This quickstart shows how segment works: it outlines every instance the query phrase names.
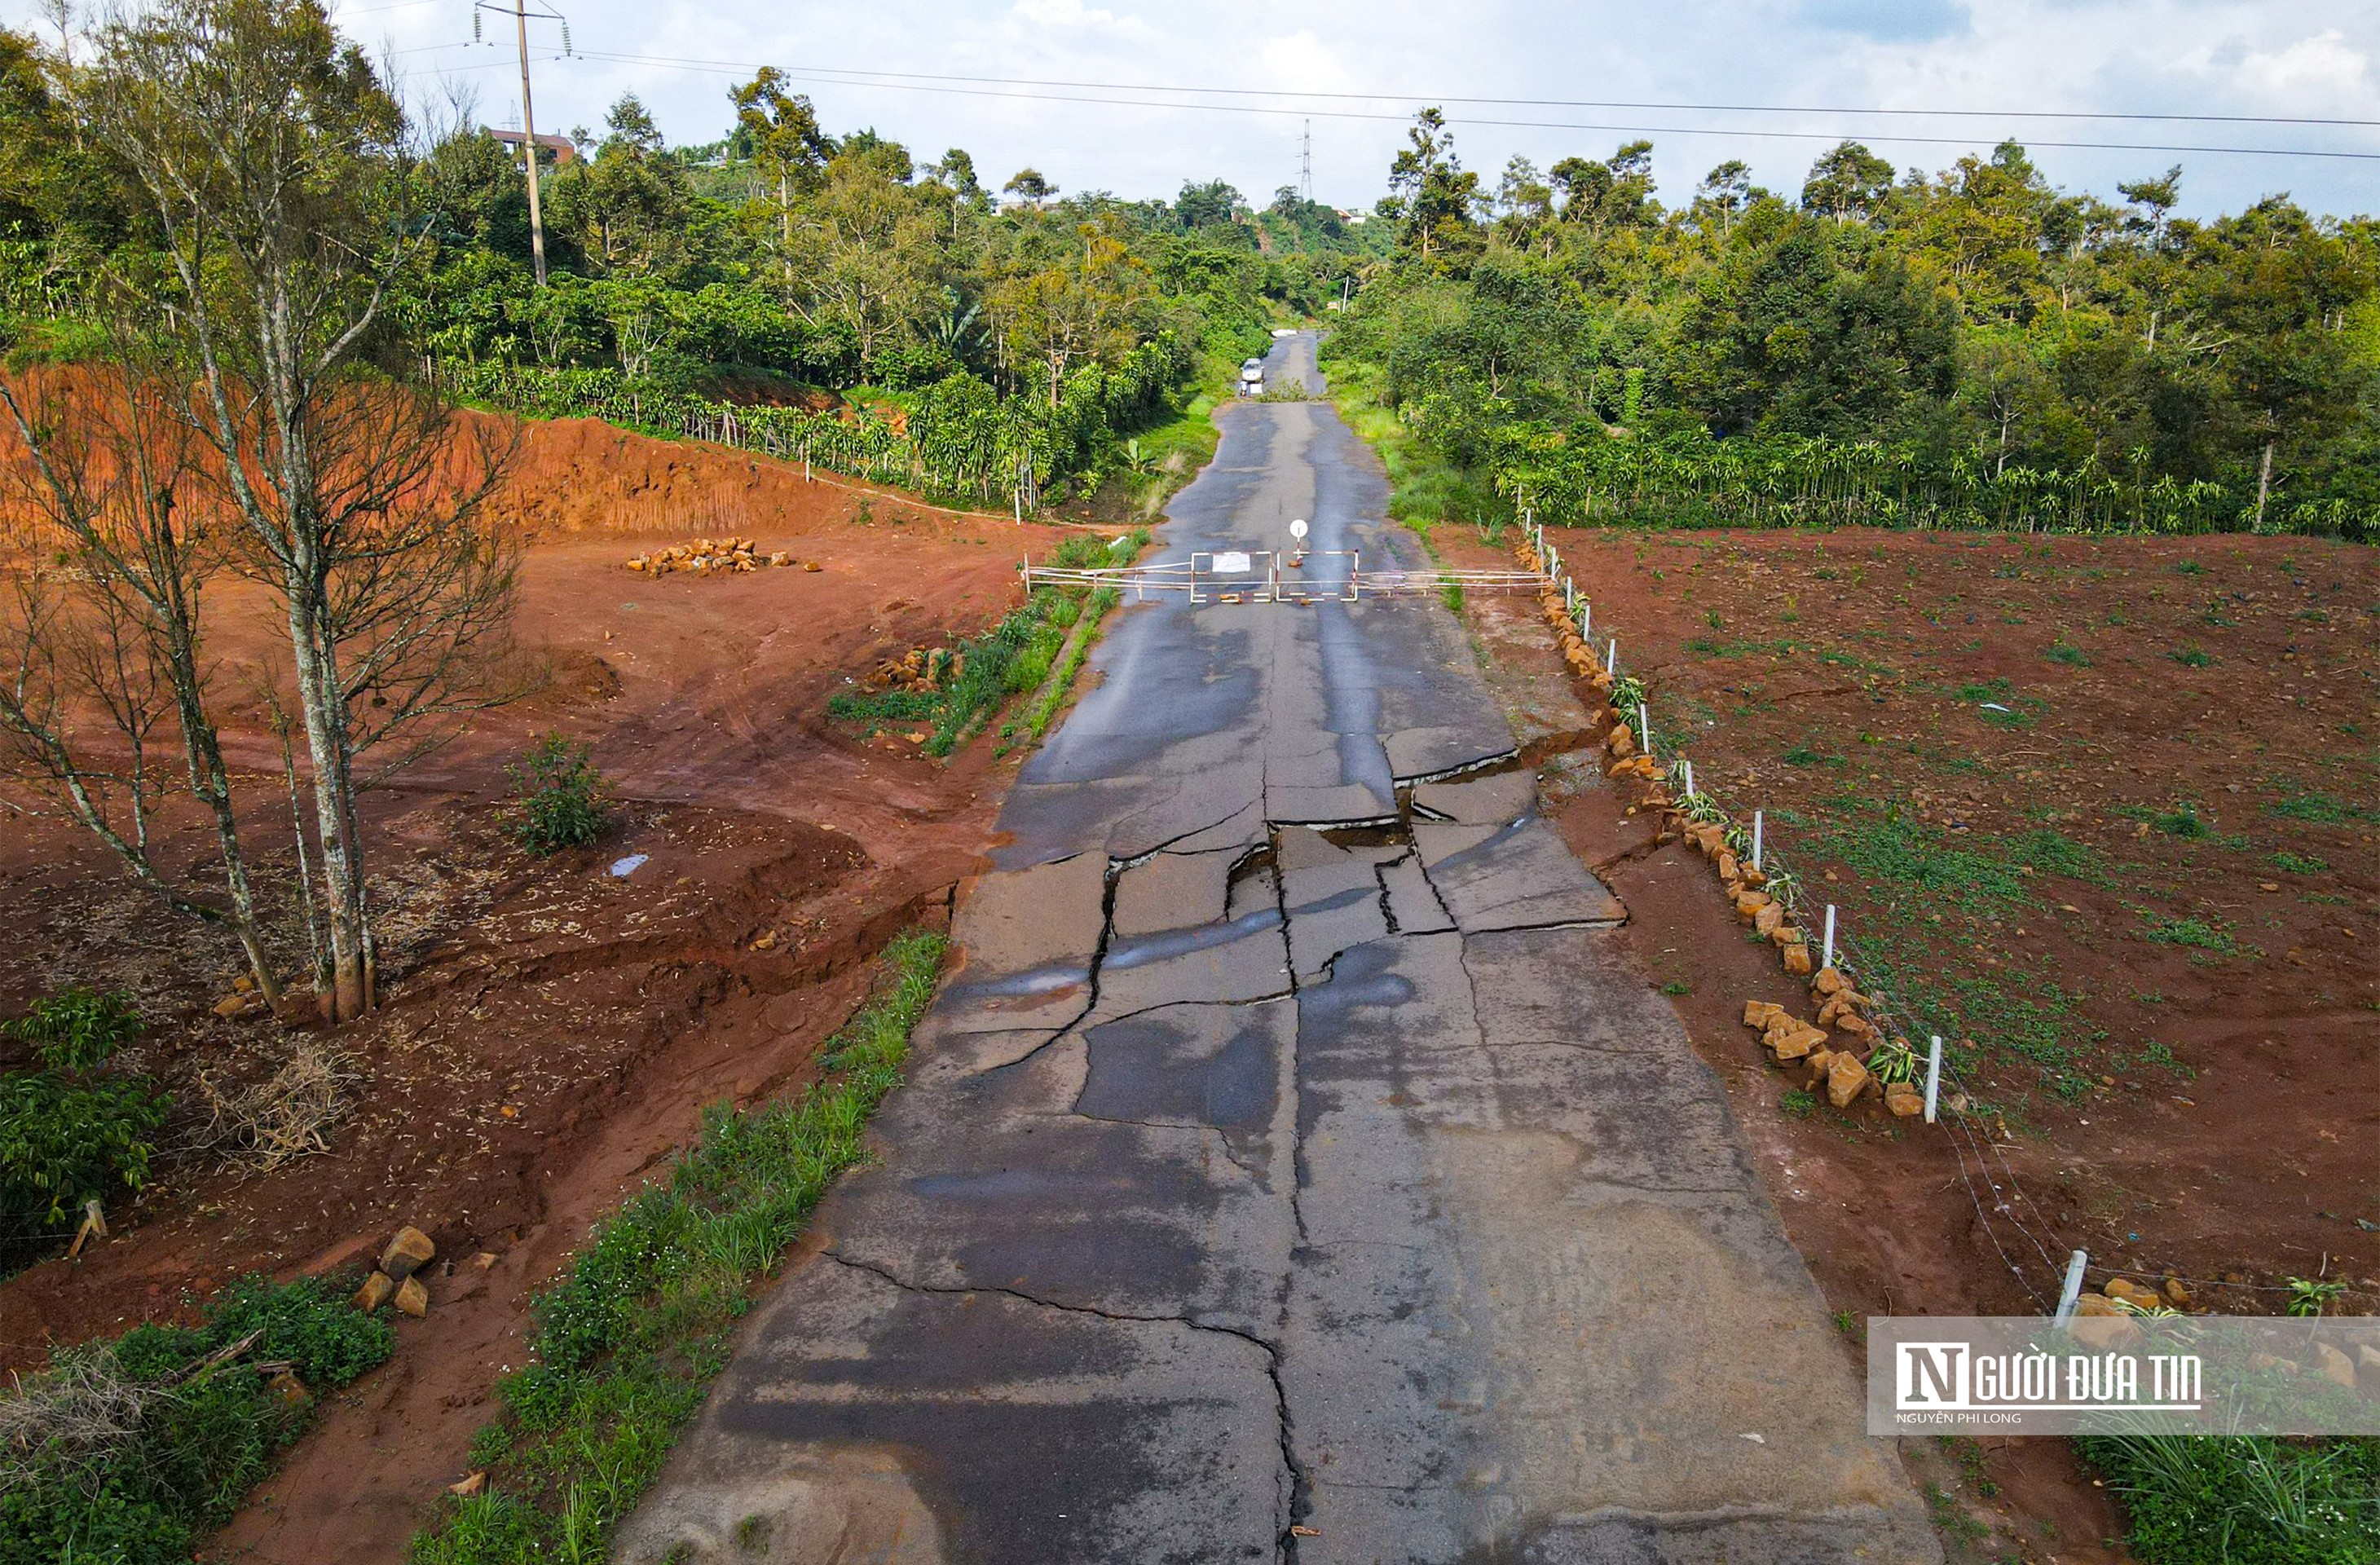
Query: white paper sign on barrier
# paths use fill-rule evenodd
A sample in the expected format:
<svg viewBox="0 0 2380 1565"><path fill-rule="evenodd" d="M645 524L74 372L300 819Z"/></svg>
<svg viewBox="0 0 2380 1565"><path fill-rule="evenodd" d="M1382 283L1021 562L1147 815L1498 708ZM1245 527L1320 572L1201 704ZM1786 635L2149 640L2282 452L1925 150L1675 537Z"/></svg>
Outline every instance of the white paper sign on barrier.
<svg viewBox="0 0 2380 1565"><path fill-rule="evenodd" d="M1216 574L1248 574L1252 569L1251 554L1244 552L1229 552L1214 554L1212 569Z"/></svg>

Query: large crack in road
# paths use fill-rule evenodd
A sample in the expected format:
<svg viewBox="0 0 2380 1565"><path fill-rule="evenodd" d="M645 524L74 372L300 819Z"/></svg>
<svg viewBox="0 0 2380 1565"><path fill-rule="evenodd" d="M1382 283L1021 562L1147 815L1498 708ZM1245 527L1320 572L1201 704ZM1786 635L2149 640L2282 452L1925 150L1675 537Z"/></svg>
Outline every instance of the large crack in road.
<svg viewBox="0 0 2380 1565"><path fill-rule="evenodd" d="M958 916L964 962L917 1035L907 1086L879 1114L880 1161L836 1189L651 1498L621 1535L621 1559L972 1562L1322 1561L1937 1561L1940 1552L1889 1447L1864 1437L1861 1395L1811 1281L1756 1183L1719 1088L1613 937L1625 911L1537 816L1534 767L1585 731L1582 721L1518 746L1454 620L1433 601L1382 604L1150 606L1126 611L1094 657L1099 682L1023 775L1002 817L1005 842ZM1376 462L1325 406L1271 403L1228 409L1219 458L1171 508L1165 551L1273 548L1305 516L1318 561L1411 552L1412 540L1378 522L1387 495ZM1310 337L1277 346L1278 373L1316 384Z"/></svg>

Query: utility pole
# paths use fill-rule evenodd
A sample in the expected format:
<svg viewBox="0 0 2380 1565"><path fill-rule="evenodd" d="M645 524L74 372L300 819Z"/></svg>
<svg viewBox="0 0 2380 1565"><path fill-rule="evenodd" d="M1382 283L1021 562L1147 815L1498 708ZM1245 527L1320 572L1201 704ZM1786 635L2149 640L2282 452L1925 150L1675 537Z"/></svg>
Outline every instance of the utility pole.
<svg viewBox="0 0 2380 1565"><path fill-rule="evenodd" d="M546 285L546 259L542 227L536 137L532 112L528 57L527 53L525 0L515 0L520 72L525 161L535 282L540 288Z"/></svg>
<svg viewBox="0 0 2380 1565"><path fill-rule="evenodd" d="M1311 123L1309 118L1304 122L1301 155L1301 197L1305 203L1311 204L1313 198L1311 157Z"/></svg>

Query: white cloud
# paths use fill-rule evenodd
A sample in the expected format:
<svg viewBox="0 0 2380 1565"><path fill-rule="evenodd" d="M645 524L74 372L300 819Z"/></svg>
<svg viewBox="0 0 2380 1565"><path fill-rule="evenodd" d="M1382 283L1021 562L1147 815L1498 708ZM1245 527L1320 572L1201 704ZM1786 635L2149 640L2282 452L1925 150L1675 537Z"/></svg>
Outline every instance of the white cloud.
<svg viewBox="0 0 2380 1565"><path fill-rule="evenodd" d="M2277 92L2313 87L2350 90L2366 87L2367 56L2348 45L2344 33L2335 29L2300 41L2276 52L2249 52L2240 62L2240 73L2260 88Z"/></svg>
<svg viewBox="0 0 2380 1565"><path fill-rule="evenodd" d="M679 143L714 139L729 120L723 93L736 74L771 62L792 71L831 129L869 126L929 155L961 145L1000 175L1030 163L1066 188L1170 197L1184 179L1220 178L1260 193L1296 178L1301 122L1310 108L1317 197L1353 209L1377 199L1412 107L1444 100L1466 164L1491 176L1516 152L1544 166L1571 152L1601 156L1636 134L1651 135L1663 194L1680 197L1721 159L1742 157L1769 188L1795 190L1813 158L1839 134L1863 138L1897 165L1938 169L2011 133L2028 141L2053 182L2100 191L2180 161L2191 214L2235 209L2277 188L2323 212L2380 212L2380 162L2247 157L2167 150L2169 146L2288 146L2380 152L2380 134L2362 128L2033 118L2008 110L2081 110L2380 118L2380 47L2369 43L2372 0L1922 0L1936 14L1964 8L1965 26L1948 36L1883 23L1847 32L1846 18L1885 15L1885 0L1670 0L1655 6L1562 6L1545 0L1200 0L1196 6L1123 0L877 0L867 6L792 7L766 0L565 0L577 48L645 58L538 62L539 125L598 125L613 96L633 88ZM1266 114L1054 101L1102 94L968 82L888 84L803 73L806 67L1390 95L1381 102L1269 100ZM336 0L358 37L411 50L469 40L469 0ZM465 47L404 57L424 78L449 65L483 85L482 115L498 122L514 94L509 48ZM1787 117L1600 106L1463 104L1455 96L1813 106ZM38 0L0 0L0 22L39 29ZM1863 107L1927 111L1908 118L1822 112ZM2119 151L2048 147L2052 141L2127 143ZM1752 136L1753 128L1809 131L1811 140ZM1989 111L1975 118L1929 117L1945 107ZM715 69L664 64L664 57L727 62Z"/></svg>
<svg viewBox="0 0 2380 1565"><path fill-rule="evenodd" d="M1106 8L1086 6L1081 0L1016 0L1010 15L1040 28L1104 33L1131 38L1153 37L1150 28L1136 16L1119 16Z"/></svg>
<svg viewBox="0 0 2380 1565"><path fill-rule="evenodd" d="M1361 86L1352 77L1339 50L1325 42L1309 29L1295 33L1266 39L1257 54L1266 84L1286 91L1316 92L1361 91Z"/></svg>

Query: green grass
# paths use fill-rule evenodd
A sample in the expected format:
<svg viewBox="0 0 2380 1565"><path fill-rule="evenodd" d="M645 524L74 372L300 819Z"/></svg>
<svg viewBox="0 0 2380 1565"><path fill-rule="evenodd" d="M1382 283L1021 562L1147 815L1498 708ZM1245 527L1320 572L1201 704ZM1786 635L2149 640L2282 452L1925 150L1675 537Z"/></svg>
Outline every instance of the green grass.
<svg viewBox="0 0 2380 1565"><path fill-rule="evenodd" d="M2323 824L2339 824L2380 822L2380 808L2340 800L2321 793L2304 792L2270 803L2265 807L2268 813L2278 818Z"/></svg>
<svg viewBox="0 0 2380 1565"><path fill-rule="evenodd" d="M2092 660L2082 649L2059 641L2052 645L2047 650L2046 656L2052 661L2073 667L2091 667Z"/></svg>
<svg viewBox="0 0 2380 1565"><path fill-rule="evenodd" d="M2271 863L2277 867L2291 874L2311 875L2325 873L2332 867L2328 862L2317 856L2307 855L2283 851L2271 855Z"/></svg>
<svg viewBox="0 0 2380 1565"><path fill-rule="evenodd" d="M1981 832L1951 833L1927 825L1895 802L1871 803L1852 795L1826 801L1832 819L1818 829L1814 845L1821 855L1837 859L1865 880L1923 896L1931 911L1953 908L1973 915L2035 902L2026 883L2028 871L2105 884L2107 875L2095 848L2046 828L2002 838Z"/></svg>
<svg viewBox="0 0 2380 1565"><path fill-rule="evenodd" d="M0 1451L15 1470L0 1485L0 1565L49 1565L61 1560L146 1565L188 1561L206 1532L224 1523L309 1422L320 1399L386 1359L395 1341L386 1320L356 1312L346 1298L349 1282L310 1277L280 1285L252 1275L237 1280L208 1304L198 1327L142 1325L115 1341L53 1351L49 1369L24 1376L7 1395L28 1435L25 1443ZM308 1393L293 1401L278 1396L264 1365L285 1363ZM112 1404L120 1415L103 1422L91 1413Z"/></svg>
<svg viewBox="0 0 2380 1565"><path fill-rule="evenodd" d="M2203 950L2224 955L2242 954L2244 949L2232 938L2225 922L2195 916L2168 917L2143 912L2143 937L2153 942Z"/></svg>
<svg viewBox="0 0 2380 1565"><path fill-rule="evenodd" d="M1788 639L1757 640L1754 639L1723 639L1708 637L1699 637L1685 642L1686 649L1706 657L1721 659L1731 659L1751 656L1787 656L1803 648L1803 644Z"/></svg>
<svg viewBox="0 0 2380 1565"><path fill-rule="evenodd" d="M1376 394L1378 374L1368 365L1331 357L1326 363L1330 399L1354 432L1378 452L1390 481L1390 516L1427 538L1430 528L1441 521L1468 523L1488 528L1493 538L1517 516L1512 499L1497 491L1490 474L1460 467L1412 431Z"/></svg>
<svg viewBox="0 0 2380 1565"><path fill-rule="evenodd" d="M2308 1441L2257 1438L2092 1437L2076 1440L2077 1452L2103 1474L2125 1510L2131 1553L2153 1565L2370 1565L2380 1559L2380 1438Z"/></svg>
<svg viewBox="0 0 2380 1565"><path fill-rule="evenodd" d="M1063 660L1020 725L1013 722L1002 729L1002 751L1020 742L1038 743L1063 705L1090 650L1095 628L1121 601L1121 591L1111 587L1101 587L1091 592L1084 603L1077 622L1084 625L1084 633L1073 637L1064 648Z"/></svg>
<svg viewBox="0 0 2380 1565"><path fill-rule="evenodd" d="M563 1279L533 1301L532 1363L498 1383L504 1413L474 1441L472 1464L491 1471L488 1486L413 1540L414 1565L511 1565L606 1559L611 1533L657 1475L677 1435L700 1407L710 1381L727 1362L735 1323L834 1178L864 1159L863 1129L877 1105L900 1080L910 1032L932 998L945 945L940 934L912 930L882 953L876 994L821 1049L826 1076L798 1098L742 1110L722 1103L707 1109L699 1135L662 1183L648 1185L596 1228Z"/></svg>
<svg viewBox="0 0 2380 1565"><path fill-rule="evenodd" d="M2195 647L2185 647L2167 653L2169 659L2186 667L2202 668L2211 665L2214 660L2208 653Z"/></svg>
<svg viewBox="0 0 2380 1565"><path fill-rule="evenodd" d="M828 717L871 732L894 724L931 725L923 750L936 757L948 756L974 729L1014 696L1040 689L1050 679L1074 625L1085 613L1101 616L1116 600L1111 590L1067 586L1038 587L1026 601L986 634L959 643L959 673L939 691L841 691L829 699ZM1149 540L1146 530L1135 530L1117 546L1092 537L1070 538L1054 550L1047 564L1080 569L1118 564L1134 558ZM1046 701L1027 721L1037 739L1056 708Z"/></svg>

